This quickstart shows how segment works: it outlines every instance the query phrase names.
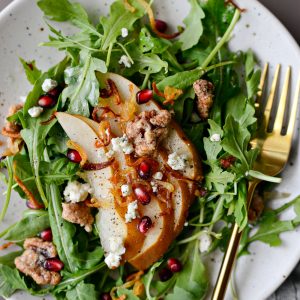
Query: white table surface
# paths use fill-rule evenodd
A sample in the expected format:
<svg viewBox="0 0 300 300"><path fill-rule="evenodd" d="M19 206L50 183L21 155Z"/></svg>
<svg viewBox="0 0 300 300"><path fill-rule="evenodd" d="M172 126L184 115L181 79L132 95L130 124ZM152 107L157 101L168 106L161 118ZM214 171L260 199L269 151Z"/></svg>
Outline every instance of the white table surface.
<svg viewBox="0 0 300 300"><path fill-rule="evenodd" d="M277 16L279 20L283 23L292 34L300 46L300 0L258 0L262 3L272 12ZM268 300L300 300L300 262L292 273L282 285ZM0 0L0 11L7 5L14 0ZM32 1L34 0L27 0Z"/></svg>

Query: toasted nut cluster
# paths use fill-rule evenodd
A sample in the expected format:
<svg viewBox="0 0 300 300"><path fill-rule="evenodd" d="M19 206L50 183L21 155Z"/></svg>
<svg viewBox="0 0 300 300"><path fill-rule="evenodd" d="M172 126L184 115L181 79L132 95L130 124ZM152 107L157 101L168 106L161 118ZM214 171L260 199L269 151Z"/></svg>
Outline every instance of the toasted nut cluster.
<svg viewBox="0 0 300 300"><path fill-rule="evenodd" d="M94 222L94 218L91 213L91 209L83 203L64 203L62 204L63 210L62 215L63 219L64 219L72 223L78 224L83 227L87 232L91 232L92 230L92 225Z"/></svg>
<svg viewBox="0 0 300 300"><path fill-rule="evenodd" d="M128 123L126 127L126 134L128 138L134 145L135 149L135 153L139 156L149 156L153 155L159 144L167 135L168 131L167 127L171 120L171 114L166 110L152 110L150 111L145 111L136 116L134 120Z"/></svg>
<svg viewBox="0 0 300 300"><path fill-rule="evenodd" d="M207 119L209 116L209 112L213 104L213 100L214 94L213 95L214 89L214 85L210 82L206 80L201 79L194 82L193 87L196 95L198 99L197 100L197 104L198 112L200 116L203 120Z"/></svg>
<svg viewBox="0 0 300 300"><path fill-rule="evenodd" d="M48 284L53 285L57 285L61 281L61 277L58 272L50 271L44 268L45 261L49 258L53 258L57 256L57 252L55 247L53 243L45 241L39 238L27 238L24 243L24 248L25 250L22 255L16 258L15 261L16 268L25 274L33 278L36 283L40 285L46 285Z"/></svg>

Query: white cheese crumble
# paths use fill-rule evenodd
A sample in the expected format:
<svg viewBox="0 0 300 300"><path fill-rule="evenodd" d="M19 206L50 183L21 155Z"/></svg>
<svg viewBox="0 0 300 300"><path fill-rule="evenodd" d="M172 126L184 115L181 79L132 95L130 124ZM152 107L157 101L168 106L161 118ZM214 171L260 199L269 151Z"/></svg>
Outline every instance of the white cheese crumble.
<svg viewBox="0 0 300 300"><path fill-rule="evenodd" d="M186 166L187 160L187 158L185 154L179 155L175 152L168 155L168 162L167 162L170 167L174 170L184 170Z"/></svg>
<svg viewBox="0 0 300 300"><path fill-rule="evenodd" d="M124 38L128 36L128 29L126 28L122 28L121 31L121 36Z"/></svg>
<svg viewBox="0 0 300 300"><path fill-rule="evenodd" d="M186 227L190 224L186 221L185 223L184 223L185 228Z"/></svg>
<svg viewBox="0 0 300 300"><path fill-rule="evenodd" d="M153 178L157 180L162 180L163 176L163 173L161 172L157 172L153 174Z"/></svg>
<svg viewBox="0 0 300 300"><path fill-rule="evenodd" d="M110 237L109 240L110 250L105 259L106 260L104 260L108 267L111 269L119 267L121 259L121 257L125 252L126 250L124 246L123 241L121 237Z"/></svg>
<svg viewBox="0 0 300 300"><path fill-rule="evenodd" d="M57 81L56 81L52 79L46 78L48 79L45 79L42 85L42 89L44 92L48 92L52 90L56 87L57 87L58 84Z"/></svg>
<svg viewBox="0 0 300 300"><path fill-rule="evenodd" d="M199 237L199 251L202 253L207 252L209 249L212 243L212 239L210 235L210 234L206 233L208 232L203 231Z"/></svg>
<svg viewBox="0 0 300 300"><path fill-rule="evenodd" d="M111 140L112 146L113 151L122 151L126 154L131 154L134 150L133 146L128 140L128 138L125 134L121 137L114 138Z"/></svg>
<svg viewBox="0 0 300 300"><path fill-rule="evenodd" d="M150 183L152 188L153 193L157 193L158 191L158 186L156 182L155 181L151 181Z"/></svg>
<svg viewBox="0 0 300 300"><path fill-rule="evenodd" d="M221 141L221 137L220 134L214 133L216 134L212 134L210 138L210 141L214 142L218 142Z"/></svg>
<svg viewBox="0 0 300 300"><path fill-rule="evenodd" d="M43 111L43 108L42 107L34 106L35 107L31 107L29 110L28 108L28 113L31 117L36 118L40 116Z"/></svg>
<svg viewBox="0 0 300 300"><path fill-rule="evenodd" d="M126 55L122 55L119 61L119 64L125 64L123 65L127 68L131 68L131 64L132 65L130 60L128 56Z"/></svg>
<svg viewBox="0 0 300 300"><path fill-rule="evenodd" d="M69 181L63 193L64 195L65 201L73 203L77 203L83 201L87 198L88 194L93 192L93 190L89 184L87 183L81 183L77 181Z"/></svg>
<svg viewBox="0 0 300 300"><path fill-rule="evenodd" d="M132 189L130 185L126 184L125 184L121 186L121 192L123 197L129 196L132 192Z"/></svg>
<svg viewBox="0 0 300 300"><path fill-rule="evenodd" d="M137 209L138 209L138 201L136 200L130 203L129 204L127 208L127 213L125 215L125 222L128 223L135 219L139 216Z"/></svg>
<svg viewBox="0 0 300 300"><path fill-rule="evenodd" d="M112 158L114 156L115 152L112 150L108 150L110 151L106 152L106 156L109 158Z"/></svg>

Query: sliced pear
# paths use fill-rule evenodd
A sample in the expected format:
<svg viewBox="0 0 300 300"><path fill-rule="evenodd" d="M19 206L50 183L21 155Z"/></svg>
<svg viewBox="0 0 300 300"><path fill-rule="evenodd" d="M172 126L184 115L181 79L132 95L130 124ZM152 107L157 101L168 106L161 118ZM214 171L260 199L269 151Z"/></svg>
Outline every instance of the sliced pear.
<svg viewBox="0 0 300 300"><path fill-rule="evenodd" d="M110 166L101 170L89 171L85 171L87 176L87 180L94 189L93 198L101 199L101 203L105 202L104 207L100 209L97 218L97 224L99 227L101 243L104 251L109 252L110 247L109 242L109 237L114 236L120 237L125 241L127 237L127 227L123 219L116 210L114 198L111 192L113 187L109 179L113 176L113 170ZM86 152L89 162L95 163L106 162L108 159L103 148L99 148L95 147L95 142L99 139L95 131L85 122L79 118L69 114L61 112L57 112L56 116L59 122L70 139L80 145Z"/></svg>

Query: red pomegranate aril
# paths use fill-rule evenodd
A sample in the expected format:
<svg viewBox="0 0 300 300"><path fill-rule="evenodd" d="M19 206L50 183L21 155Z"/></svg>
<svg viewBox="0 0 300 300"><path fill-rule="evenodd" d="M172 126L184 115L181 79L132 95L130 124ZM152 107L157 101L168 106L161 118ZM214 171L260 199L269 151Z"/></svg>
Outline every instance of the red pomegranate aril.
<svg viewBox="0 0 300 300"><path fill-rule="evenodd" d="M150 178L151 174L151 167L147 162L143 161L144 162L141 162L138 168L138 172L139 176L143 179L147 179Z"/></svg>
<svg viewBox="0 0 300 300"><path fill-rule="evenodd" d="M49 228L45 230L40 233L40 237L45 241L47 241L51 242L52 240L52 232L50 228Z"/></svg>
<svg viewBox="0 0 300 300"><path fill-rule="evenodd" d="M138 230L142 233L144 234L148 232L148 231L152 226L152 221L150 217L146 216L143 216L139 224L138 225Z"/></svg>
<svg viewBox="0 0 300 300"><path fill-rule="evenodd" d="M182 269L182 265L180 261L178 259L174 258L169 258L171 259L168 259L167 263L169 270L173 272L173 273L180 272Z"/></svg>
<svg viewBox="0 0 300 300"><path fill-rule="evenodd" d="M162 21L163 20L156 19L155 22L155 27L159 32L163 33L167 30L168 26L166 22Z"/></svg>
<svg viewBox="0 0 300 300"><path fill-rule="evenodd" d="M153 94L152 90L148 89L146 89L139 91L136 95L136 102L139 104L143 104L148 102L152 99L153 95Z"/></svg>
<svg viewBox="0 0 300 300"><path fill-rule="evenodd" d="M220 164L223 169L227 169L232 166L232 165L235 161L237 159L233 156L229 156L220 160Z"/></svg>
<svg viewBox="0 0 300 300"><path fill-rule="evenodd" d="M109 293L102 293L100 297L101 300L112 300L112 299Z"/></svg>
<svg viewBox="0 0 300 300"><path fill-rule="evenodd" d="M159 273L159 277L162 282L168 281L173 275L173 274L169 269L165 268L163 268Z"/></svg>
<svg viewBox="0 0 300 300"><path fill-rule="evenodd" d="M38 103L38 104L40 107L47 108L51 108L55 106L56 104L56 100L51 96L47 95L43 95L39 98Z"/></svg>
<svg viewBox="0 0 300 300"><path fill-rule="evenodd" d="M53 89L48 92L47 91L47 95L48 95L54 98L58 98L61 92L61 88L59 87L57 87Z"/></svg>
<svg viewBox="0 0 300 300"><path fill-rule="evenodd" d="M67 156L70 161L76 163L80 163L82 159L78 151L71 149L69 149L67 153Z"/></svg>
<svg viewBox="0 0 300 300"><path fill-rule="evenodd" d="M135 195L137 199L142 205L146 205L150 203L151 199L151 198L150 194L141 187L136 187L134 190Z"/></svg>
<svg viewBox="0 0 300 300"><path fill-rule="evenodd" d="M63 262L57 258L49 258L45 260L44 264L44 268L50 271L58 272L62 270L64 266Z"/></svg>

